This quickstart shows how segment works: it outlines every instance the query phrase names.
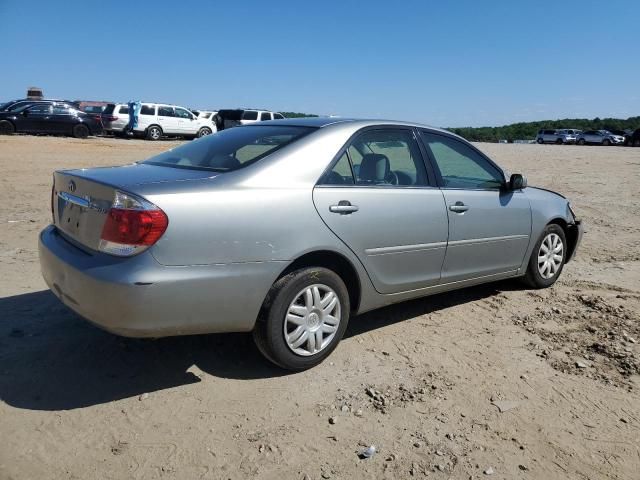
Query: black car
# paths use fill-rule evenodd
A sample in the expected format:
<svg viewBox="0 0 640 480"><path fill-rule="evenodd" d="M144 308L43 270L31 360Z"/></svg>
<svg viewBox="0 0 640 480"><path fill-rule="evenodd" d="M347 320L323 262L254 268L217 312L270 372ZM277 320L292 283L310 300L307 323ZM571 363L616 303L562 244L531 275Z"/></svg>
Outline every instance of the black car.
<svg viewBox="0 0 640 480"><path fill-rule="evenodd" d="M633 147L640 147L640 128L638 128L630 135L628 140L627 145Z"/></svg>
<svg viewBox="0 0 640 480"><path fill-rule="evenodd" d="M19 99L10 101L0 105L0 112L9 111L14 111L19 110L23 108L28 105L39 104L43 104L64 103L69 105L77 109L79 108L79 104L75 102L65 100L51 99L27 99Z"/></svg>
<svg viewBox="0 0 640 480"><path fill-rule="evenodd" d="M72 105L68 103L52 102L26 103L15 110L0 111L0 134L10 134L18 132L23 133L72 135L78 138L85 138L90 135L95 135L102 132L102 124L99 116L85 113L78 110Z"/></svg>

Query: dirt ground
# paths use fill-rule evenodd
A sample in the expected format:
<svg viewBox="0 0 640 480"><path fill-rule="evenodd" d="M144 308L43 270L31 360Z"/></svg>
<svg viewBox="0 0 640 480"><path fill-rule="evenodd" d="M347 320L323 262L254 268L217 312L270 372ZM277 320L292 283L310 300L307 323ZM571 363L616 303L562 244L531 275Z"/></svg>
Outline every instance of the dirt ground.
<svg viewBox="0 0 640 480"><path fill-rule="evenodd" d="M101 331L78 318L47 290L38 270L37 234L49 221L51 171L56 169L127 163L171 147L177 143L17 136L0 139L0 478L7 479L302 479L409 478L638 479L640 467L640 148L479 144L479 148L512 171L527 174L530 184L560 191L570 197L587 230L576 260L567 265L559 282L548 290L530 291L513 282L496 283L405 303L354 318L342 343L325 363L305 373L289 374L264 363L248 335L215 335L153 340L124 339ZM372 444L378 449L371 459L360 459L357 454Z"/></svg>

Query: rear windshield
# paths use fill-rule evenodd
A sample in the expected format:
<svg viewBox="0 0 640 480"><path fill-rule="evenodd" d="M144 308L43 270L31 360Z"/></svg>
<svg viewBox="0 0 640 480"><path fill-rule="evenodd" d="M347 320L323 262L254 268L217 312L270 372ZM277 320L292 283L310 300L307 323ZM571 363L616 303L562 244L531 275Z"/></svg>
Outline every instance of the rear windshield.
<svg viewBox="0 0 640 480"><path fill-rule="evenodd" d="M244 126L226 130L183 145L147 160L141 163L178 168L218 171L233 171L256 162L274 152L312 132L315 128L295 126Z"/></svg>

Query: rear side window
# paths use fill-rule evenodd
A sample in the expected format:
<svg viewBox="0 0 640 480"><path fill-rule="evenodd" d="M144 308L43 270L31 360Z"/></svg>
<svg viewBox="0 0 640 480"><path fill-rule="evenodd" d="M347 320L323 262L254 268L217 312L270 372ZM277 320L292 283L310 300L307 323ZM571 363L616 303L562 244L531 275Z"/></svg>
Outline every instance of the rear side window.
<svg viewBox="0 0 640 480"><path fill-rule="evenodd" d="M127 106L121 106L118 111L119 114L129 114L129 107Z"/></svg>
<svg viewBox="0 0 640 480"><path fill-rule="evenodd" d="M242 119L245 120L257 120L258 118L258 112L256 111L245 111L242 116Z"/></svg>
<svg viewBox="0 0 640 480"><path fill-rule="evenodd" d="M52 113L55 115L68 115L71 113L68 107L60 105L55 105L54 104Z"/></svg>
<svg viewBox="0 0 640 480"><path fill-rule="evenodd" d="M322 180L319 184L326 185L332 185L336 186L343 185L354 185L354 179L352 171L347 152L344 152L334 167Z"/></svg>
<svg viewBox="0 0 640 480"><path fill-rule="evenodd" d="M176 116L173 107L163 106L159 106L158 109L158 116L172 117Z"/></svg>
<svg viewBox="0 0 640 480"><path fill-rule="evenodd" d="M140 115L155 115L155 106L143 105L141 106Z"/></svg>
<svg viewBox="0 0 640 480"><path fill-rule="evenodd" d="M178 168L218 171L222 172L236 170L256 162L270 154L292 143L315 130L315 128L292 126L266 126L252 125L239 128L228 129L195 142L190 142L152 158L142 163Z"/></svg>

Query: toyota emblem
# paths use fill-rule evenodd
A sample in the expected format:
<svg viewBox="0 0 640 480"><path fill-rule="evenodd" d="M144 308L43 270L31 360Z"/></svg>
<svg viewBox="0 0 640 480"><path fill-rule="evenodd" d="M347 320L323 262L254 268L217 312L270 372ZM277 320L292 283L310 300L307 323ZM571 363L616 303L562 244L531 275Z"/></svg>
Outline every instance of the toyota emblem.
<svg viewBox="0 0 640 480"><path fill-rule="evenodd" d="M68 184L68 190L71 192L75 192L76 188L76 185L74 181L72 179Z"/></svg>

